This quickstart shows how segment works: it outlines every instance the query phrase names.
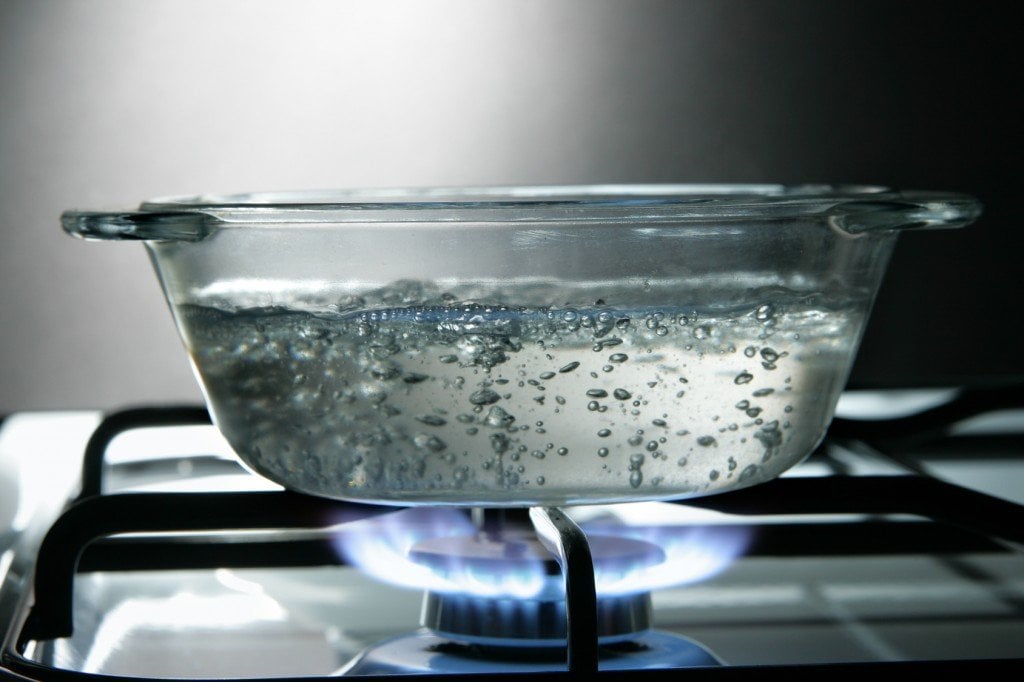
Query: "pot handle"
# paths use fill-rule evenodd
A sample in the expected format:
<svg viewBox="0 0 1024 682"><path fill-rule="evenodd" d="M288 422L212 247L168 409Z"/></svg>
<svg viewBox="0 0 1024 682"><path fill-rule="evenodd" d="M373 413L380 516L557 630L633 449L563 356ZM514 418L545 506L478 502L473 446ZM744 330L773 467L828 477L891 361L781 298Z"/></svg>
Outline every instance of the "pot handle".
<svg viewBox="0 0 1024 682"><path fill-rule="evenodd" d="M888 195L883 198L855 200L838 204L830 216L831 224L844 232L855 235L867 233L915 229L949 229L963 227L973 223L982 213L982 203L973 197L961 194L941 192L907 191Z"/></svg>
<svg viewBox="0 0 1024 682"><path fill-rule="evenodd" d="M164 241L200 241L210 234L212 223L217 222L216 218L197 211L137 211L103 212L70 210L62 214L61 223L65 232L74 236L90 240L141 240Z"/></svg>

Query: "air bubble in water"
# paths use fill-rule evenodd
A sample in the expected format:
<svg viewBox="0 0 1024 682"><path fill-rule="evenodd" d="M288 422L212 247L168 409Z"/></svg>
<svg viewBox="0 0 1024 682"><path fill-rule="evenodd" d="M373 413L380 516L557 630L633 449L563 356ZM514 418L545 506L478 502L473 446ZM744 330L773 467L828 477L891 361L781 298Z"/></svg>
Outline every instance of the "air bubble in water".
<svg viewBox="0 0 1024 682"><path fill-rule="evenodd" d="M432 452L439 452L445 450L447 446L445 442L436 436L423 434L418 434L413 439L414 443L418 448L428 450Z"/></svg>
<svg viewBox="0 0 1024 682"><path fill-rule="evenodd" d="M365 400L371 403L378 404L383 403L388 397L387 392L379 385L372 383L364 383L360 385L360 392Z"/></svg>
<svg viewBox="0 0 1024 682"><path fill-rule="evenodd" d="M590 389L586 391L586 396L594 398L604 398L608 396L607 390L600 389L594 388L596 389Z"/></svg>
<svg viewBox="0 0 1024 682"><path fill-rule="evenodd" d="M508 428L514 423L515 417L499 406L492 406L489 410L484 420L487 425L497 428Z"/></svg>
<svg viewBox="0 0 1024 682"><path fill-rule="evenodd" d="M498 433L490 435L490 440L492 448L496 453L501 454L505 452L508 448L510 443L508 436L503 433Z"/></svg>
<svg viewBox="0 0 1024 682"><path fill-rule="evenodd" d="M640 453L630 455L628 469L631 473L630 478L630 484L633 488L637 488L641 485L643 478L641 468L645 460L644 454Z"/></svg>
<svg viewBox="0 0 1024 682"><path fill-rule="evenodd" d="M748 372L743 371L734 378L734 383L739 385L746 384L753 380L753 375Z"/></svg>
<svg viewBox="0 0 1024 682"><path fill-rule="evenodd" d="M757 433L753 434L762 444L768 451L777 447L782 443L782 434L778 429L778 422L774 421L762 427Z"/></svg>
<svg viewBox="0 0 1024 682"><path fill-rule="evenodd" d="M617 399L623 401L628 400L633 396L630 392L622 388L618 388L613 391L613 396Z"/></svg>
<svg viewBox="0 0 1024 682"><path fill-rule="evenodd" d="M774 306L770 303L766 303L757 307L755 311L755 316L758 321L765 322L773 318L774 312Z"/></svg>
<svg viewBox="0 0 1024 682"><path fill-rule="evenodd" d="M475 392L469 396L469 402L475 405L487 405L492 404L500 400L500 395L496 392L490 389L485 388Z"/></svg>
<svg viewBox="0 0 1024 682"><path fill-rule="evenodd" d="M562 367L558 370L561 373L567 373L572 371L579 367L580 363L581 362L575 361L567 364Z"/></svg>

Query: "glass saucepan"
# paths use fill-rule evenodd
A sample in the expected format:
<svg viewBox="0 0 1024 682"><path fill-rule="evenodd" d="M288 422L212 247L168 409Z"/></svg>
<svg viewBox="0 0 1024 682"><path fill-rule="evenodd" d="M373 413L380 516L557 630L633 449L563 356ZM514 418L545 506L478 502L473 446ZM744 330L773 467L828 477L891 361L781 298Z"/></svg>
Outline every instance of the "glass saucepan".
<svg viewBox="0 0 1024 682"><path fill-rule="evenodd" d="M130 212L66 212L62 222L68 233L91 239L142 240L150 254L217 426L248 467L288 488L317 495L378 503L513 506L600 503L708 495L772 479L807 456L821 439L832 416L897 235L902 229L963 226L977 217L981 206L972 198L946 193L900 192L877 187L624 185L616 186L376 190L205 196L151 201Z"/></svg>

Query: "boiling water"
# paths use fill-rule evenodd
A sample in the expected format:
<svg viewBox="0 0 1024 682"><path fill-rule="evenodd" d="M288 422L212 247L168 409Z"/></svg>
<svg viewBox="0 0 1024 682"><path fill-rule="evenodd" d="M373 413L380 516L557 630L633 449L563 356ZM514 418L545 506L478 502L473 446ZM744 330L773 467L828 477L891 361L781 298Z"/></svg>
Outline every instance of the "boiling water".
<svg viewBox="0 0 1024 682"><path fill-rule="evenodd" d="M180 306L177 312L219 428L244 460L261 473L292 488L326 496L386 502L512 505L634 500L701 495L769 480L808 454L820 438L831 415L860 329L860 313L780 299L754 307L715 313L673 309L511 307L450 301L450 295L432 305L383 307L361 299L314 313L280 308L220 309L208 306Z"/></svg>

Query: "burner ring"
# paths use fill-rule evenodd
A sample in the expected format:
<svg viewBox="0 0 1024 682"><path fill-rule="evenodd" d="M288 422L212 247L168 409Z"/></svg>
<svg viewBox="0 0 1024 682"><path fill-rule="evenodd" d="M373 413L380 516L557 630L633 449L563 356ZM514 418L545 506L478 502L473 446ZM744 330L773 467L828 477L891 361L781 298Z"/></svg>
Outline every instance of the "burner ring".
<svg viewBox="0 0 1024 682"><path fill-rule="evenodd" d="M485 597L463 594L445 594L428 591L425 596L421 616L421 626L452 639L506 646L565 646L567 633L566 601L562 600L516 598L512 597ZM627 595L602 597L598 600L598 635L603 644L628 637L651 628L651 598L648 592Z"/></svg>

